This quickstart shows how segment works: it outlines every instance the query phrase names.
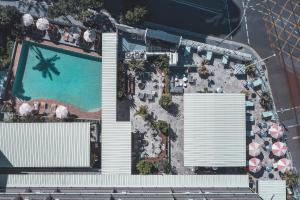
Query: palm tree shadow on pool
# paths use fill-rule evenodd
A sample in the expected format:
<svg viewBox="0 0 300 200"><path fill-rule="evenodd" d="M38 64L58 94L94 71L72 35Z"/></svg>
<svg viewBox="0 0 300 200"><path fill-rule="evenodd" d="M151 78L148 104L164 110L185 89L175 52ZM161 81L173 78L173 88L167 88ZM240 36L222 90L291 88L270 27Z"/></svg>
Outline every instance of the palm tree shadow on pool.
<svg viewBox="0 0 300 200"><path fill-rule="evenodd" d="M55 65L55 61L59 60L61 58L57 55L52 56L54 57L49 58L45 58L40 50L36 47L31 47L32 50L36 53L36 57L39 61L39 63L33 67L32 68L33 70L37 70L41 72L43 77L46 78L47 78L47 76L51 79L49 80L53 80L52 76L52 72L55 75L59 76L60 74L60 73Z"/></svg>

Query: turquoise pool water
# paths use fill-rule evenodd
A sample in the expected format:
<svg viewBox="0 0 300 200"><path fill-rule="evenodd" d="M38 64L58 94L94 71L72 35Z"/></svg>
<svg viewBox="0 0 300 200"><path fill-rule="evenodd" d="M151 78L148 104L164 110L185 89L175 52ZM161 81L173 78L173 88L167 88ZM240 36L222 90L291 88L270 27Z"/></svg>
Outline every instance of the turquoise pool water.
<svg viewBox="0 0 300 200"><path fill-rule="evenodd" d="M99 111L101 107L101 70L102 64L101 59L94 57L78 53L52 47L26 41L24 41L21 52L15 81L13 87L13 95L24 100L31 100L43 98L56 100L76 107L87 112Z"/></svg>

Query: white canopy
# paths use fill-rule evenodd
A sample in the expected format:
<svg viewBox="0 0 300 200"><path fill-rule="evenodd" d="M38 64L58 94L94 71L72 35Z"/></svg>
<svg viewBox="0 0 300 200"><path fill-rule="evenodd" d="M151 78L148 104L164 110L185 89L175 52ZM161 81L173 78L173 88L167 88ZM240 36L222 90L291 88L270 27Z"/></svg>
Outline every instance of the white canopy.
<svg viewBox="0 0 300 200"><path fill-rule="evenodd" d="M96 39L96 32L93 30L87 30L84 32L84 36L83 36L85 41L88 42L94 42Z"/></svg>
<svg viewBox="0 0 300 200"><path fill-rule="evenodd" d="M27 27L28 26L32 25L33 23L33 17L29 14L24 14L22 17L22 21L23 25Z"/></svg>
<svg viewBox="0 0 300 200"><path fill-rule="evenodd" d="M36 26L38 29L43 31L48 29L49 27L49 21L45 18L39 18L36 23Z"/></svg>
<svg viewBox="0 0 300 200"><path fill-rule="evenodd" d="M257 156L261 153L260 149L260 145L256 142L251 142L249 145L249 155L253 157Z"/></svg>
<svg viewBox="0 0 300 200"><path fill-rule="evenodd" d="M28 116L32 111L32 107L27 103L23 103L19 108L19 112L20 116Z"/></svg>
<svg viewBox="0 0 300 200"><path fill-rule="evenodd" d="M68 111L66 107L61 105L57 107L56 112L56 117L60 119L64 119L68 117Z"/></svg>

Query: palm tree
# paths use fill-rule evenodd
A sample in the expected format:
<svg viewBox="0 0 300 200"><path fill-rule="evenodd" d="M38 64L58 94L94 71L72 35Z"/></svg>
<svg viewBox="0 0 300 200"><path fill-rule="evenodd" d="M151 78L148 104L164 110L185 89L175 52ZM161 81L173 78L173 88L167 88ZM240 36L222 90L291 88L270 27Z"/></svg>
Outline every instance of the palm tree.
<svg viewBox="0 0 300 200"><path fill-rule="evenodd" d="M255 65L251 64L249 65L247 65L245 71L246 71L246 75L247 74L250 76L255 77L256 68Z"/></svg>
<svg viewBox="0 0 300 200"><path fill-rule="evenodd" d="M209 71L206 65L208 64L208 61L207 60L203 60L199 66L198 65L197 72L198 72L200 77L207 78L209 75Z"/></svg>
<svg viewBox="0 0 300 200"><path fill-rule="evenodd" d="M289 171L284 174L283 173L282 179L286 181L286 185L291 188L292 188L298 185L298 182L299 176L295 171L291 170L292 171Z"/></svg>
<svg viewBox="0 0 300 200"><path fill-rule="evenodd" d="M269 93L267 92L263 92L260 97L260 103L263 108L267 110L271 109L272 107L272 99Z"/></svg>
<svg viewBox="0 0 300 200"><path fill-rule="evenodd" d="M139 107L139 111L138 109L134 115L136 115L134 116L138 115L145 119L148 114L148 106L146 105L142 105Z"/></svg>

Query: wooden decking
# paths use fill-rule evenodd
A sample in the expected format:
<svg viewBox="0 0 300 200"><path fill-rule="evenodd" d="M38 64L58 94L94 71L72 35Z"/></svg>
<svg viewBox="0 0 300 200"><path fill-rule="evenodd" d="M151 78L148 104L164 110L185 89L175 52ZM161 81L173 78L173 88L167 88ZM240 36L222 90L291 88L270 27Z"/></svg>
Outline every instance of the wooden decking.
<svg viewBox="0 0 300 200"><path fill-rule="evenodd" d="M93 112L87 112L68 104L51 99L34 99L27 102L32 105L33 105L34 102L45 102L48 106L50 108L52 104L61 105L62 105L68 108L69 113L78 117L79 118L89 119L100 120L101 116L101 110ZM101 58L101 56L95 52L88 52L83 50L79 48L74 47L62 44L55 44L49 41L43 41L38 43L43 44L50 46L63 49L72 51L80 53L97 57ZM12 69L13 77L14 78L15 78L19 61L22 45L21 43L18 43L16 50L15 57ZM16 109L17 111L19 107L23 101L17 100L16 105ZM25 39L28 40L33 41L28 38Z"/></svg>

